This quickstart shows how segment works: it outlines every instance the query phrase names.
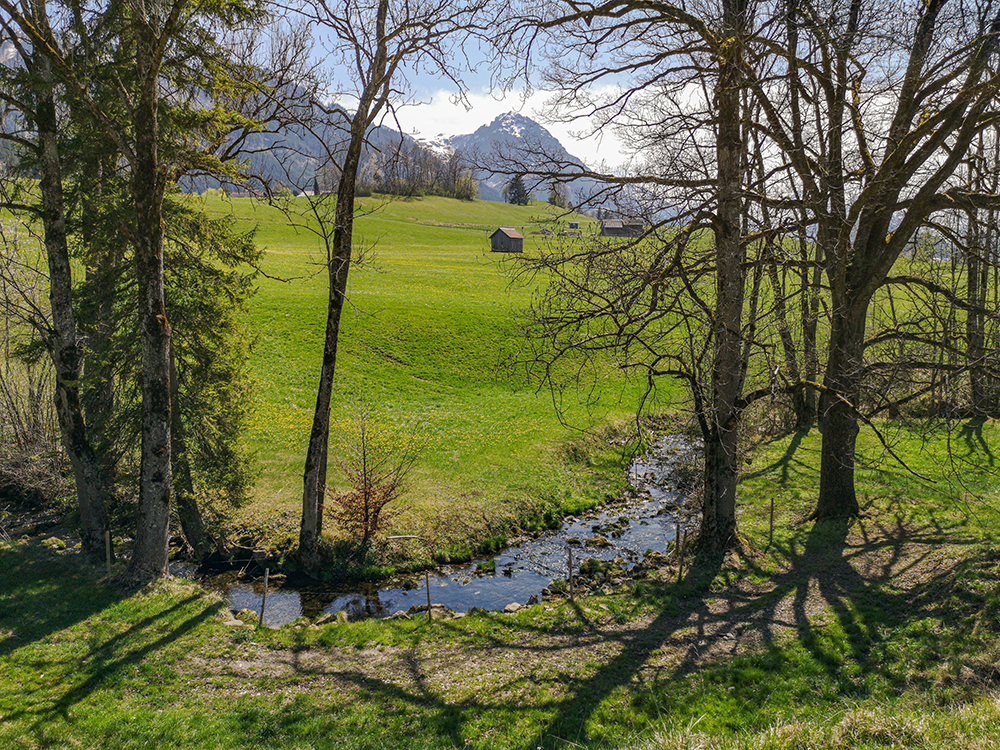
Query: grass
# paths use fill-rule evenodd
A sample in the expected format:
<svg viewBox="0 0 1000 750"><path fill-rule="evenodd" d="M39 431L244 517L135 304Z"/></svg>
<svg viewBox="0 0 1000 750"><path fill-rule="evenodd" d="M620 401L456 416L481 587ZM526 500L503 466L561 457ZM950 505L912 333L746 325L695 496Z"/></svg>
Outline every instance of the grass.
<svg viewBox="0 0 1000 750"><path fill-rule="evenodd" d="M959 424L951 439L938 428L898 428L894 448L916 471L938 469L934 485L881 460L882 446L868 430L862 435L864 516L853 522L804 522L814 498L818 434L792 434L759 448L741 483L740 523L754 554L707 561L681 576L668 568L611 595L535 606L512 615L485 613L449 621L376 621L315 627L303 622L277 630L233 631L222 626L219 601L189 584L170 581L131 595L104 584L73 553L49 551L36 542L0 542L0 716L0 747L343 748L480 748L521 750L576 747L640 750L667 748L992 748L1000 745L1000 537L995 424ZM767 547L770 498L777 509L776 536Z"/></svg>
<svg viewBox="0 0 1000 750"><path fill-rule="evenodd" d="M633 410L635 388L609 365L597 387L598 403L584 403L584 394L567 394L560 405L565 424L553 406L551 394L537 391L513 363L519 357L519 321L532 296L532 287L512 284L513 260L489 252L489 234L499 225L520 227L526 235L526 253L538 252L546 238L529 232L563 222L549 205L524 206L434 198L388 201L361 198L355 232L356 245L371 248L368 260L352 269L338 357L332 424L331 484L338 484L338 438L350 432L357 407L366 403L387 434L419 436L423 450L409 485L410 518L400 521L400 532L433 535L435 527L453 526L456 513L472 536L486 536L496 519L524 518L551 506L567 512L599 502L610 489L580 479L583 467L562 460L559 448L580 436L579 429L592 430L623 423ZM266 248L263 276L249 312L248 326L259 334L251 362L256 384L255 414L249 438L263 465L254 500L243 519L260 526L285 512L290 534L300 500L302 464L311 424L325 321L326 299L325 254L315 235L304 229L296 230L278 210L243 199L203 198L210 213L232 213L240 226L256 226L258 242ZM442 540L443 544L468 542L469 533L460 540Z"/></svg>

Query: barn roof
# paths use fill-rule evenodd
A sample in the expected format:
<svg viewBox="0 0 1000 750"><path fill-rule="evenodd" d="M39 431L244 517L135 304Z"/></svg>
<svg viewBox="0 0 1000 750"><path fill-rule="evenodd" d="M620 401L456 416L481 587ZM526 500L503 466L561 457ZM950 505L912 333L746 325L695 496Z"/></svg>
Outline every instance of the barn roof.
<svg viewBox="0 0 1000 750"><path fill-rule="evenodd" d="M609 228L640 227L645 227L645 222L640 219L608 219L602 221L602 227Z"/></svg>
<svg viewBox="0 0 1000 750"><path fill-rule="evenodd" d="M501 232L509 238L514 239L524 239L524 235L521 234L518 230L511 228L503 227L499 227L491 236L495 235L497 232Z"/></svg>

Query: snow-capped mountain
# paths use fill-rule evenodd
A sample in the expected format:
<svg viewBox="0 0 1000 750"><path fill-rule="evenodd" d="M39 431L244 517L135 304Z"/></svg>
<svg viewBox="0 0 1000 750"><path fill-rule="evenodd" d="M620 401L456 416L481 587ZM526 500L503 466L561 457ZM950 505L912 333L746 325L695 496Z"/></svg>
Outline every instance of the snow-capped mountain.
<svg viewBox="0 0 1000 750"><path fill-rule="evenodd" d="M479 195L480 199L502 201L502 189L514 174L536 171L578 172L584 168L583 162L569 153L556 137L545 128L530 118L514 112L508 112L497 117L490 123L479 128L472 134L454 136L436 141L463 153L469 162L476 166L476 177L480 184ZM535 198L544 200L549 196L550 182L542 177L529 176L524 177L525 183L532 191ZM566 186L575 199L585 196L592 186L592 180L578 179Z"/></svg>
<svg viewBox="0 0 1000 750"><path fill-rule="evenodd" d="M453 136L442 133L432 137L424 137L412 136L415 141L421 146L429 150L440 157L450 157L456 149L448 143Z"/></svg>

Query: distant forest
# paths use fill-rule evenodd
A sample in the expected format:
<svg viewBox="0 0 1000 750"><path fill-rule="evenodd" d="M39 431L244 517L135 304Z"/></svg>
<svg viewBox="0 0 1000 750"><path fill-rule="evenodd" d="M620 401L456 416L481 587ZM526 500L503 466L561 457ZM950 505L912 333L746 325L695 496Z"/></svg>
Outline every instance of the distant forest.
<svg viewBox="0 0 1000 750"><path fill-rule="evenodd" d="M415 142L404 142L392 150L371 151L359 173L357 184L357 195L366 196L375 193L409 197L434 195L472 201L478 196L478 183L473 176L471 167L461 152L456 151L446 154L440 154ZM330 164L317 169L314 191L318 193L334 193L340 177L338 166Z"/></svg>

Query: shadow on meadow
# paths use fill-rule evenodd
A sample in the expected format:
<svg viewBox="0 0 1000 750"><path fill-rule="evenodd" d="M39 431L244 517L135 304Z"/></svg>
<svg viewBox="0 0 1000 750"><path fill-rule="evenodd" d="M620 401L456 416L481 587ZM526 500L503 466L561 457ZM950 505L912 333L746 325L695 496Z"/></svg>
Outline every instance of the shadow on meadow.
<svg viewBox="0 0 1000 750"><path fill-rule="evenodd" d="M0 644L0 657L10 657L12 666L37 677L3 699L9 707L3 721L23 725L43 747L51 742L62 743L49 736L74 722L70 709L86 702L89 696L125 680L136 680L136 685L163 683L163 669L169 670L185 655L184 640L219 612L222 604L196 591L176 598L165 609L159 596L144 597L141 592L128 593L97 581L97 569L80 562L73 565L39 546L0 546L0 569L10 571L9 582L0 598L0 618L6 634ZM125 610L130 610L130 626L120 631L115 628Z"/></svg>
<svg viewBox="0 0 1000 750"><path fill-rule="evenodd" d="M123 594L114 587L98 585L95 581L95 569L82 562L75 565L67 565L65 560L33 544L25 545L3 544L0 548L0 570L4 571L3 589L0 593L0 623L4 623L0 635L0 657L8 655L17 649L72 626L122 598Z"/></svg>
<svg viewBox="0 0 1000 750"><path fill-rule="evenodd" d="M610 717L616 711L638 730L667 718L678 725L697 723L705 730L764 728L804 709L834 711L869 697L896 696L910 686L928 687L932 676L926 668L949 652L947 625L970 620L981 600L957 596L964 573L997 563L997 553L966 535L962 522L917 519L900 503L871 518L818 522L793 534L775 553L782 558L779 572L765 574L751 558L737 571L720 559L702 561L679 583L663 584L647 595L647 601L660 605L654 615L619 628L605 619L595 623L578 607L575 627L561 634L521 625L522 638L510 640L501 615L489 615L495 634L476 646L476 659L495 665L489 685L463 686L461 654L433 655L418 645L410 649L393 680L368 669L336 669L335 676L378 705L404 706L420 719L422 730L460 748L489 725L513 746L527 749L565 747L568 742L589 747L620 744L621 722ZM915 630L902 653L896 653L898 631ZM566 657L580 651L593 653L583 668ZM311 667L300 666L300 674L311 673ZM731 578L720 591L718 581Z"/></svg>
<svg viewBox="0 0 1000 750"><path fill-rule="evenodd" d="M643 582L636 598L607 597L571 603L573 617L554 628L521 615L486 614L422 628L415 623L388 623L378 626L405 642L382 651L367 642L381 631L360 630L357 644L328 649L320 642L251 655L230 689L242 691L249 683L275 699L238 700L220 720L234 735L264 746L300 746L304 737L315 747L381 747L384 737L408 738L408 748L492 747L545 748L621 746L623 726L637 733L653 725L695 726L706 732L758 730L810 713L830 716L870 698L893 699L913 688L932 691L934 700L962 700L962 692L948 692L955 661L969 667L981 684L997 687L1000 675L984 661L979 672L973 637L1000 568L998 546L972 531L967 515L954 507L937 514L903 497L879 500L862 518L805 523L777 539L763 557L700 560L678 583ZM71 708L120 676L155 683L157 661L168 668L184 660L184 641L222 606L194 594L175 598L167 609L154 611L155 601L133 617L128 631L89 634L78 665L61 664L67 679L57 690L25 695L18 715L42 741L52 724L72 723ZM0 568L11 571L11 590L0 595L0 656L70 627L110 606L126 606L125 596L94 581L92 571L67 572L66 561L0 546ZM798 461L803 437L793 437L784 455L765 470L778 483ZM57 674L56 655L42 656L32 671Z"/></svg>

